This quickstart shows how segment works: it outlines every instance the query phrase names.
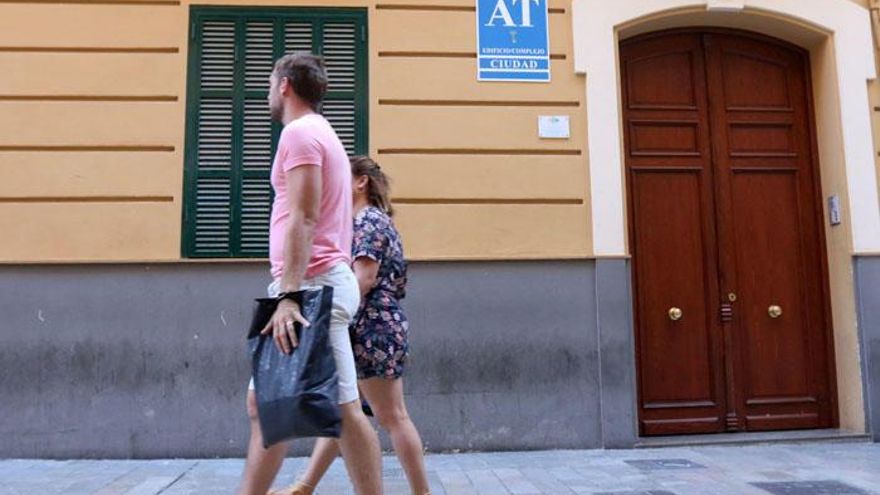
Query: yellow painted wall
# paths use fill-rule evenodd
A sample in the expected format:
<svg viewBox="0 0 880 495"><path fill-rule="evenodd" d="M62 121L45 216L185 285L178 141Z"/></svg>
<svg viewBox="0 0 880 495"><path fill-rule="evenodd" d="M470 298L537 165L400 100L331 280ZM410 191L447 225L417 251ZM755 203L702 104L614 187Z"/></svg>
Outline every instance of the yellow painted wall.
<svg viewBox="0 0 880 495"><path fill-rule="evenodd" d="M854 285L852 274L852 261L849 250L852 244L849 226L844 225L845 231L836 233L830 228L826 226L830 257L831 291L836 356L838 396L841 428L865 432L867 420L864 414L861 365L858 351L859 347L858 326L855 296L851 289ZM880 81L876 80L868 83L870 103L872 107L875 150L880 150ZM872 19L875 37L875 50L880 63L880 12L872 10ZM851 0L864 7L880 9L880 0ZM845 190L845 177L839 176L831 179L834 190ZM875 153L875 163L877 168L878 186L880 188L880 155Z"/></svg>
<svg viewBox="0 0 880 495"><path fill-rule="evenodd" d="M180 257L187 32L186 9L181 5L113 4L17 2L0 4L0 131L0 260L8 262L73 261L172 260Z"/></svg>
<svg viewBox="0 0 880 495"><path fill-rule="evenodd" d="M865 421L860 362L854 278L852 268L852 224L846 221L837 226L833 226L823 221L828 257L830 296L836 376L839 422L841 428L853 431L865 431ZM843 136L840 125L839 88L836 83L833 44L826 41L813 47L811 51L811 62L817 133L820 142L826 144L818 149L823 198L834 194L838 195L843 206L849 204L846 169L838 164L842 163ZM829 218L826 204L824 218Z"/></svg>
<svg viewBox="0 0 880 495"><path fill-rule="evenodd" d="M0 3L0 189L0 262L170 260L180 259L187 38L189 1L128 0L93 3L86 1ZM552 84L476 83L472 0L262 0L207 0L198 4L368 7L370 32L370 151L393 176L400 224L413 259L509 259L590 257L591 242L583 78L572 73L570 1L551 0L551 45L555 58ZM535 121L540 114L571 115L573 138L565 142L538 140ZM872 105L880 107L880 83L871 84ZM875 112L875 131L880 149L880 112ZM433 154L442 149L464 150L459 154ZM866 7L872 0L850 0ZM538 101L546 106L520 106ZM423 10L438 5L446 10Z"/></svg>
<svg viewBox="0 0 880 495"><path fill-rule="evenodd" d="M880 80L874 80L869 86L870 99L873 112L873 122L875 149L880 150ZM866 7L871 8L873 28L874 28L875 50L877 54L878 67L880 67L880 0L860 0L859 3ZM880 153L874 156L877 169L878 187L880 189Z"/></svg>
<svg viewBox="0 0 880 495"><path fill-rule="evenodd" d="M122 2L0 3L0 187L0 262L178 260L180 256L188 14L191 2L138 0ZM418 1L219 1L198 4L369 7L370 36L370 150L392 177L401 226L412 259L515 259L589 257L591 248L585 136L584 78L573 75L570 9L567 0L551 0L552 84L476 83L473 1L467 0ZM537 138L537 117L550 114L571 116L573 140L547 141ZM436 154L443 150L456 150L455 154Z"/></svg>

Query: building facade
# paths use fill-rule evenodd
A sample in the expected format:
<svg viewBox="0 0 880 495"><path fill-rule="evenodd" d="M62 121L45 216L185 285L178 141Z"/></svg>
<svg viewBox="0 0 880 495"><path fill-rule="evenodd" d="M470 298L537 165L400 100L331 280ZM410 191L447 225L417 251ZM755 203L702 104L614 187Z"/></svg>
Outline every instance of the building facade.
<svg viewBox="0 0 880 495"><path fill-rule="evenodd" d="M42 2L24 0L0 4L0 336L1 456L46 457L139 457L242 456L247 442L244 396L249 372L243 339L251 300L265 292L270 159L279 128L270 122L265 98L272 61L285 52L304 50L324 55L331 84L323 110L352 154L371 154L389 174L411 271L407 309L411 319L412 352L407 389L410 410L430 450L626 447L656 435L837 428L880 438L880 205L879 201L880 85L876 80L878 9L873 0L548 0L551 82L478 82L474 1L139 0ZM541 116L569 117L570 138L541 139L537 124Z"/></svg>

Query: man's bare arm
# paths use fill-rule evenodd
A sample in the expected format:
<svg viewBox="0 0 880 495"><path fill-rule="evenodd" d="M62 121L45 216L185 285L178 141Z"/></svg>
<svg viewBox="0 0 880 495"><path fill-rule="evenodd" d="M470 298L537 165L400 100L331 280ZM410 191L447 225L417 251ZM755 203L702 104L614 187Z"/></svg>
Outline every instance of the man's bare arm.
<svg viewBox="0 0 880 495"><path fill-rule="evenodd" d="M322 179L320 166L312 165L301 165L285 173L288 193L290 214L285 235L284 252L284 266L279 289L283 292L299 290L311 257L314 232L320 212Z"/></svg>
<svg viewBox="0 0 880 495"><path fill-rule="evenodd" d="M280 284L280 292L292 292L298 290L302 283L311 257L314 232L320 212L321 191L322 183L320 166L312 165L302 165L286 172L286 178L290 213L285 234L284 251L284 266ZM280 301L272 318L263 330L263 334L272 333L277 346L283 353L290 354L298 344L293 323L298 322L307 327L311 324L302 316L300 307L290 299Z"/></svg>

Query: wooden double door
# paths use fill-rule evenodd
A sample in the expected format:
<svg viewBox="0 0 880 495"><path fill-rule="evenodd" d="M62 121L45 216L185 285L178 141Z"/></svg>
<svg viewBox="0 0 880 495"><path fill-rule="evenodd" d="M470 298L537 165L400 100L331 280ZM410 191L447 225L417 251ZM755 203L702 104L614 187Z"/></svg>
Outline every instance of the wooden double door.
<svg viewBox="0 0 880 495"><path fill-rule="evenodd" d="M644 36L623 42L620 49L630 234L633 262L641 435L817 428L830 427L835 423L831 339L822 211L814 142L808 57L802 50L756 35L722 30L676 31Z"/></svg>

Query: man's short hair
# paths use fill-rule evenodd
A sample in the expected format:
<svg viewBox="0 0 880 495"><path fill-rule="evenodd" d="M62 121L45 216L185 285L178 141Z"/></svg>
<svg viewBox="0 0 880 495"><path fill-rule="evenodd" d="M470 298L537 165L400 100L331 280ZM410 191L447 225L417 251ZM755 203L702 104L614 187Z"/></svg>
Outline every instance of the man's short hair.
<svg viewBox="0 0 880 495"><path fill-rule="evenodd" d="M327 90L328 82L325 66L322 58L309 53L292 53L284 56L277 60L274 70L276 76L279 80L284 77L288 78L295 94L317 111Z"/></svg>

